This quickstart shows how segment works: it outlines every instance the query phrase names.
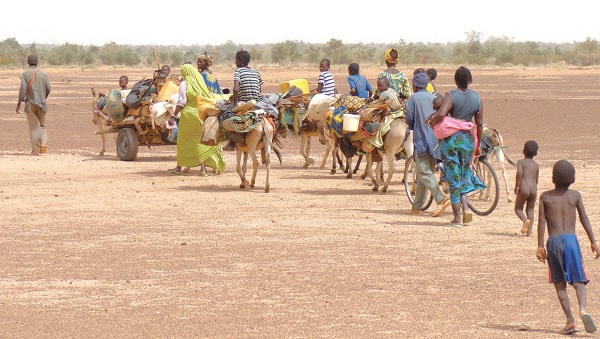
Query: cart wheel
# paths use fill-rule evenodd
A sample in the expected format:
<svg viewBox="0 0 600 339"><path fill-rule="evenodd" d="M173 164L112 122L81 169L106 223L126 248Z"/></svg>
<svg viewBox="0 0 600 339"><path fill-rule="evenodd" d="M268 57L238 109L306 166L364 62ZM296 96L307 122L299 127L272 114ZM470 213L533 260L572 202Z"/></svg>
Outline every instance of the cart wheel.
<svg viewBox="0 0 600 339"><path fill-rule="evenodd" d="M138 151L139 143L138 137L135 129L131 128L123 128L119 130L117 137L117 142L116 146L118 155L121 160L126 161L131 161L136 159Z"/></svg>

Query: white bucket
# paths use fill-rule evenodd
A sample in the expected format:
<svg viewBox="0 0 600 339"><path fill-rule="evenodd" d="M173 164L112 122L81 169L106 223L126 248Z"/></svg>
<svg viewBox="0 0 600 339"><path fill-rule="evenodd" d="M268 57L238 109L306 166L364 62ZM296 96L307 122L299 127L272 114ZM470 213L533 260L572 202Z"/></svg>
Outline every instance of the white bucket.
<svg viewBox="0 0 600 339"><path fill-rule="evenodd" d="M345 113L347 114L343 114L343 131L346 132L354 132L358 131L359 122L360 118L360 115L356 114L351 114Z"/></svg>

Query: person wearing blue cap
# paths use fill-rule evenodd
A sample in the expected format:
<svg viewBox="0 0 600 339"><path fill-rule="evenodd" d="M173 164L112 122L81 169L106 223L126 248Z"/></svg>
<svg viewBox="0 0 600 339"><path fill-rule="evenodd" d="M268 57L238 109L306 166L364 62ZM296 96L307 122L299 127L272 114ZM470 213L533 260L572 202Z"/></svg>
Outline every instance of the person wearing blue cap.
<svg viewBox="0 0 600 339"><path fill-rule="evenodd" d="M416 73L412 80L412 89L413 93L408 99L406 103L406 121L410 129L413 130L414 156L417 171L416 180L416 187L415 198L412 205L411 214L420 214L425 202L425 194L427 190L431 193L437 204L437 208L433 215L435 217L440 216L450 205L450 200L441 190L437 182L434 170L440 157L439 151L437 147L438 141L433 131L425 121L428 117L434 113L433 105L434 95L426 90L429 80L427 73Z"/></svg>

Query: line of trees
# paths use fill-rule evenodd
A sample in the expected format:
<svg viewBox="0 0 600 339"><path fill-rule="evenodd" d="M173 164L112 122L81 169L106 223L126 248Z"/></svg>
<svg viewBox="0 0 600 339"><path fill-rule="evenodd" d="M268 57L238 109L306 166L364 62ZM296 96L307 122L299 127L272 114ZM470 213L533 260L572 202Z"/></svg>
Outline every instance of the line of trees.
<svg viewBox="0 0 600 339"><path fill-rule="evenodd" d="M346 44L338 39L332 39L322 45L289 40L271 44L240 45L230 41L220 45L160 46L155 48L161 63L177 67L187 61L195 63L197 54L206 51L210 53L216 64L232 65L237 51L241 49L248 50L251 54L253 63L285 66L316 65L323 58L327 57L335 64L348 64L354 62L367 65L379 65L386 50L393 47L399 50L401 58L400 63L406 65L420 64L457 65L463 64L508 66L512 65L537 66L563 62L570 65L583 66L600 65L600 45L596 39L587 38L584 42L563 43L517 42L507 37L491 37L482 42L482 33L473 31L466 33L466 41L442 43L407 43L402 39L393 44L359 43ZM72 44L68 43L60 45L45 45L33 43L28 46L23 46L13 37L0 42L0 67L10 68L26 66L27 55L34 53L39 55L41 64L64 67L80 67L91 68L103 65L112 66L145 67L156 64L153 46L143 45L120 45L113 42L101 46Z"/></svg>

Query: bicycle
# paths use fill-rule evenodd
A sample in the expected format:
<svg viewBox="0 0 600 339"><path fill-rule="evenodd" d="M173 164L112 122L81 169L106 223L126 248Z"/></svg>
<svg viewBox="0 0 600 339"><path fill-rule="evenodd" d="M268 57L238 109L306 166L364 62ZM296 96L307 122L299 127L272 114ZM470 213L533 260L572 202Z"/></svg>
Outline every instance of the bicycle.
<svg viewBox="0 0 600 339"><path fill-rule="evenodd" d="M492 166L487 159L487 155L491 153L490 151L475 158L471 168L473 172L480 180L486 184L487 189L476 190L467 194L467 200L468 206L475 214L485 216L493 212L498 205L500 192L499 189L499 181L496 173ZM405 160L404 181L405 189L409 202L412 204L414 200L416 189L416 176L414 155ZM433 197L430 192L426 189L425 202L422 210L427 210L431 205L433 201ZM448 183L442 180L442 171L439 169L435 169L441 173L438 183L441 187L442 191L447 194L449 193L449 187Z"/></svg>

